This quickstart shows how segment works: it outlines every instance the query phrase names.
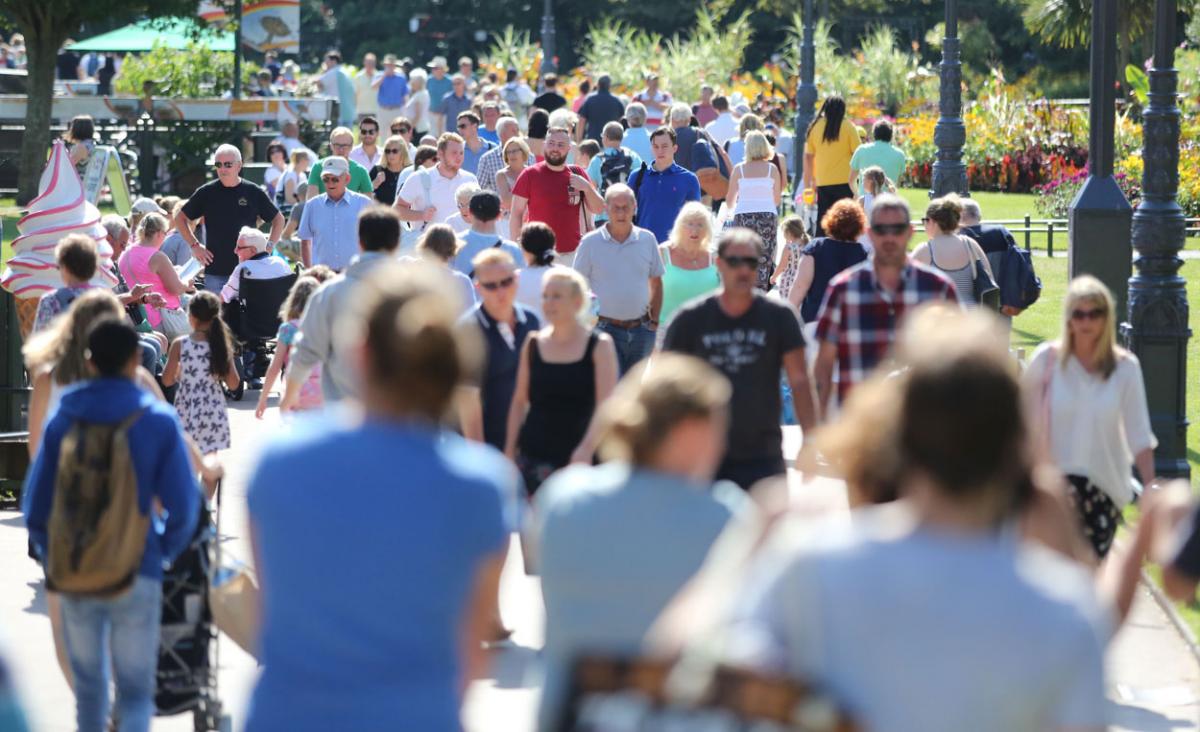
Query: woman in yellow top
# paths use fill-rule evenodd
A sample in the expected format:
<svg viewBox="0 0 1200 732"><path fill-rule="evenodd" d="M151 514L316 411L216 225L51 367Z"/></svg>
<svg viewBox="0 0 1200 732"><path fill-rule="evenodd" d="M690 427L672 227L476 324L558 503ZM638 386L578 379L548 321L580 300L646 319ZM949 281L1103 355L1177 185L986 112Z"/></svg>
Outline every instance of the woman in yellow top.
<svg viewBox="0 0 1200 732"><path fill-rule="evenodd" d="M810 189L815 183L817 206L818 236L824 236L819 223L831 206L839 200L855 197L850 165L850 160L860 141L855 126L845 117L846 107L843 97L832 95L826 99L807 132L805 147L803 186Z"/></svg>

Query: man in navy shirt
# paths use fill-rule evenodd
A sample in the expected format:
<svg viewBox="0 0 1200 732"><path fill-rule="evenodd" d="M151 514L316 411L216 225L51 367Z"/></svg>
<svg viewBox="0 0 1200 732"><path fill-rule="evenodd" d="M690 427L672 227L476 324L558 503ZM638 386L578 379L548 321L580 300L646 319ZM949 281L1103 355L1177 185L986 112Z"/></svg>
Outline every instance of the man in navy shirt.
<svg viewBox="0 0 1200 732"><path fill-rule="evenodd" d="M636 194L638 215L637 225L653 232L659 243L667 240L679 212L687 201L700 201L701 191L697 176L674 161L676 149L676 132L668 127L661 127L653 132L650 139L654 160L652 165L643 164L628 177L628 184Z"/></svg>
<svg viewBox="0 0 1200 732"><path fill-rule="evenodd" d="M598 77L596 93L586 99L578 111L579 121L576 134L580 136L578 140L591 139L601 142L603 128L609 122L619 120L625 112L625 105L610 92L611 78L606 74Z"/></svg>

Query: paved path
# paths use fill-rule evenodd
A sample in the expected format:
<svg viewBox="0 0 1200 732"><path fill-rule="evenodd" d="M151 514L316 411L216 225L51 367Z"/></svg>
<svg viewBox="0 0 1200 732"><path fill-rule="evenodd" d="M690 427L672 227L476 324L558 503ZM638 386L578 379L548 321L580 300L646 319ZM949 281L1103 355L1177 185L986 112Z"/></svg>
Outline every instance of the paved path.
<svg viewBox="0 0 1200 732"><path fill-rule="evenodd" d="M1129 620L1109 651L1108 662L1114 729L1147 732L1200 729L1200 665L1149 594L1141 592ZM73 699L54 662L43 589L37 569L25 556L26 537L19 513L0 510L0 622L0 646L12 662L14 675L35 732L68 732L73 729ZM469 689L463 713L468 732L524 732L532 729L538 691L538 650L542 644L544 619L536 579L527 578L521 568L519 551L513 551L504 574L501 603L506 622L515 629L514 645L498 652L489 678L478 680ZM228 473L221 527L227 538L222 549L237 558L248 559L244 489L255 451L250 441L266 436L279 423L273 410L262 423L254 420L251 400L233 405L230 411L236 447L225 455ZM248 695L257 673L254 661L226 638L220 642L220 691L236 731L241 728ZM191 730L190 716L156 719L154 732ZM825 485L823 491L836 495L836 486ZM794 450L795 436L788 434L788 447Z"/></svg>

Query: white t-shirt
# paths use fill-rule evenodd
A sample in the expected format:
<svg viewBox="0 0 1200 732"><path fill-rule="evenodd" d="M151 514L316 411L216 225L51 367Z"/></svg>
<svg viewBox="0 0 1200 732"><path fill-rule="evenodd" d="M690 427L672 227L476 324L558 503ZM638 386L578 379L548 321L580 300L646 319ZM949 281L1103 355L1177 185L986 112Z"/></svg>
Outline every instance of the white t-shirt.
<svg viewBox="0 0 1200 732"><path fill-rule="evenodd" d="M437 212L431 223L444 223L458 212L455 194L459 187L468 183L478 183L475 175L461 168L453 178L447 178L441 172L440 165L426 171L410 175L396 196L409 204L414 211L423 211L430 205L436 206ZM426 195L426 186L430 189L428 199Z"/></svg>
<svg viewBox="0 0 1200 732"><path fill-rule="evenodd" d="M411 120L415 132L426 132L431 131L430 112L430 94L425 88L417 92L411 93L403 108L403 114Z"/></svg>
<svg viewBox="0 0 1200 732"><path fill-rule="evenodd" d="M323 96L330 97L335 99L339 98L338 67L328 68L318 79L321 90Z"/></svg>
<svg viewBox="0 0 1200 732"><path fill-rule="evenodd" d="M1086 569L1042 547L1020 543L1012 530L969 536L922 528L903 503L855 511L853 520L834 527L791 519L775 530L739 592L729 647L732 660L819 684L855 715L864 728L895 732L993 732L1106 727L1104 648L1111 623L1094 598L1092 578Z"/></svg>
<svg viewBox="0 0 1200 732"><path fill-rule="evenodd" d="M646 106L647 116L646 126L652 129L661 125L669 112L669 108L672 101L670 93L660 89L655 94L650 94L647 88L635 95L632 101L643 103ZM665 105L662 109L654 109L644 103L651 101Z"/></svg>

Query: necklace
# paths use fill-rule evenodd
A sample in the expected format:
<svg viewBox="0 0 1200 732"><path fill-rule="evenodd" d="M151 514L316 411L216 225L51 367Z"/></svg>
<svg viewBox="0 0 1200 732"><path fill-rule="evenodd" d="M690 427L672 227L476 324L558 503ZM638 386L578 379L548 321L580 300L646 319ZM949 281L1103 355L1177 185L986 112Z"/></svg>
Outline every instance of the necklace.
<svg viewBox="0 0 1200 732"><path fill-rule="evenodd" d="M677 246L673 248L675 255L683 261L684 265L694 267L698 265L707 258L707 252L702 250L694 254L684 251L682 247Z"/></svg>

